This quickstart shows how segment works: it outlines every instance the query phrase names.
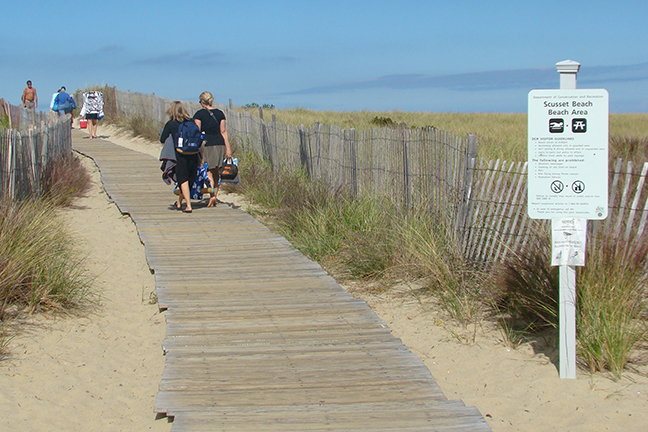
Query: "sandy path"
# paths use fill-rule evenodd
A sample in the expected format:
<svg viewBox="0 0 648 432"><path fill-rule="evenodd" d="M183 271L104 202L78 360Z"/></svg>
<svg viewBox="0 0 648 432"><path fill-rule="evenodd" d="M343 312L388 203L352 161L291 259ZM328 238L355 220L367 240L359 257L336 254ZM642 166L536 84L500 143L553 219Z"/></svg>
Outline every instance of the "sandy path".
<svg viewBox="0 0 648 432"><path fill-rule="evenodd" d="M10 344L11 357L0 364L0 408L3 418L0 422L0 431L169 431L171 426L166 419L156 419L153 408L164 364L164 358L161 347L165 332L164 316L150 299L156 285L146 263L145 255L134 225L129 217L123 217L104 192L100 184L99 174L93 162L84 158L84 165L92 172L93 186L88 196L77 201L74 207L60 211L70 227L76 242L86 257L85 264L92 275L97 275L93 285L101 295L99 307L82 317L49 317L37 316L30 319L25 333L18 336Z"/></svg>
<svg viewBox="0 0 648 432"><path fill-rule="evenodd" d="M41 431L168 431L170 427L165 418L156 420L152 410L164 362L160 346L164 335L164 318L148 300L154 289L154 279L148 270L143 249L132 222L121 215L99 186L98 172L92 163L86 160L96 182L91 194L63 213L72 226L79 245L87 254L87 268L97 276L95 285L103 293L101 305L95 313L81 318L35 318L29 332L13 340L10 346L14 356L0 364L0 409L4 416L0 430ZM576 380L560 380L555 365L545 353L537 353L528 345L513 349L503 346L499 333L487 329L477 330L475 343L460 343L455 336L463 331L443 322L443 318L426 299L416 299L403 288L399 295L372 293L346 286L357 297L363 298L417 356L425 363L448 398L461 399L468 405L477 406L494 431L648 431L648 380L645 366L637 367L637 373L629 372L617 383L602 374L592 376L580 369ZM110 128L100 127L99 134L120 145L158 158L159 145L120 135ZM244 202L241 197L222 195L219 199L240 205Z"/></svg>

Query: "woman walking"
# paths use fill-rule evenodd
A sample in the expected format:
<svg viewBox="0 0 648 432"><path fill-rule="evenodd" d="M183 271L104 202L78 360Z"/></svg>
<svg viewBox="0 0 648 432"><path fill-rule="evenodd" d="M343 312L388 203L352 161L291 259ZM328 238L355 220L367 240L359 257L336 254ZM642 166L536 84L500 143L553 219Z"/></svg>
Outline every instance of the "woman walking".
<svg viewBox="0 0 648 432"><path fill-rule="evenodd" d="M208 165L208 178L214 190L210 197L207 207L214 207L217 203L217 195L219 187L220 175L220 169L223 165L223 160L232 156L231 146L230 145L226 128L226 121L224 113L220 110L212 106L214 98L210 92L206 91L200 94L199 99L202 109L198 110L193 117L195 122L204 135L205 139L202 150L202 158Z"/></svg>
<svg viewBox="0 0 648 432"><path fill-rule="evenodd" d="M190 190L192 185L196 178L200 155L199 153L189 154L178 152L176 148L175 153L176 160L175 171L176 181L180 189L180 193L174 207L186 213L192 213L192 208L190 197ZM180 101L173 101L167 111L169 121L165 125L160 136L160 143L166 143L167 139L174 140L179 128L183 121L192 119ZM182 209L183 198L186 202L186 207Z"/></svg>
<svg viewBox="0 0 648 432"><path fill-rule="evenodd" d="M91 91L83 93L83 104L80 115L88 121L88 130L91 138L97 138L97 121L103 117L103 107L104 103L103 98L103 93L99 91Z"/></svg>

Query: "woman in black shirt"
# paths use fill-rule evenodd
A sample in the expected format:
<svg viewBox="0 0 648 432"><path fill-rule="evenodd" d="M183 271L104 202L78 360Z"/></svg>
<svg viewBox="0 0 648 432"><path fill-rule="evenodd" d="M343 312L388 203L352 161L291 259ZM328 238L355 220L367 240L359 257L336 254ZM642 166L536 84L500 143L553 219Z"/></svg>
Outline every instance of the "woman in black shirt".
<svg viewBox="0 0 648 432"><path fill-rule="evenodd" d="M220 174L220 169L223 165L223 160L232 156L231 146L230 145L226 128L226 121L224 113L220 110L213 107L212 105L214 98L210 92L206 91L199 96L199 101L203 109L197 111L193 117L195 122L203 133L205 138L203 147L201 148L202 160L208 164L208 178L215 192L210 193L210 197L207 207L214 207L217 203L217 194L219 186Z"/></svg>

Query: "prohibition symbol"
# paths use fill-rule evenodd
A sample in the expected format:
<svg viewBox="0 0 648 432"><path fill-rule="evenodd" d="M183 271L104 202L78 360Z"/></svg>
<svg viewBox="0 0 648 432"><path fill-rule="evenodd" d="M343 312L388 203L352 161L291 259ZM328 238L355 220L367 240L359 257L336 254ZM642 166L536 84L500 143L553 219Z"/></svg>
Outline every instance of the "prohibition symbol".
<svg viewBox="0 0 648 432"><path fill-rule="evenodd" d="M552 192L557 193L561 193L564 189L564 185L561 181L557 180L556 180L551 183L551 188Z"/></svg>
<svg viewBox="0 0 648 432"><path fill-rule="evenodd" d="M574 193L580 194L580 193L584 192L585 188L585 184L582 181L578 180L572 184L572 189Z"/></svg>

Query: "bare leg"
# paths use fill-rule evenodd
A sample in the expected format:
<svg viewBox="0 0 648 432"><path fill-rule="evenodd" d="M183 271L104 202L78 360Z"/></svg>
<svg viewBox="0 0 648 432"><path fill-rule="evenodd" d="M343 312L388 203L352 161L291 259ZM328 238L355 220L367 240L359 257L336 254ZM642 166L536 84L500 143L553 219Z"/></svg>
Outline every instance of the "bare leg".
<svg viewBox="0 0 648 432"><path fill-rule="evenodd" d="M180 185L181 193L178 199L180 206L182 203L183 197L186 202L187 202L185 210L187 212L193 211L192 210L190 198L190 190L188 181L184 182Z"/></svg>
<svg viewBox="0 0 648 432"><path fill-rule="evenodd" d="M90 122L90 132L91 138L97 138L97 119L91 119Z"/></svg>
<svg viewBox="0 0 648 432"><path fill-rule="evenodd" d="M217 204L217 195L219 187L218 183L219 175L219 168L216 168L208 170L208 177L214 191L212 194L210 191L210 198L207 207L215 207Z"/></svg>

